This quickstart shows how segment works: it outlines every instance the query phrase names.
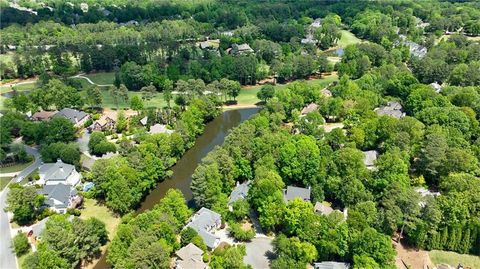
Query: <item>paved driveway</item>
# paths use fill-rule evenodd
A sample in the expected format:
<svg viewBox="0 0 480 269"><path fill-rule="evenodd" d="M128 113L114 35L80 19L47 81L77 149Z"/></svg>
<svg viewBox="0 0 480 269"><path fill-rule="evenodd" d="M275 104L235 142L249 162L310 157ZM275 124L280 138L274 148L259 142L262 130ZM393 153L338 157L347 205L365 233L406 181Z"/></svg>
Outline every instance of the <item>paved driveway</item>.
<svg viewBox="0 0 480 269"><path fill-rule="evenodd" d="M271 243L273 238L265 237L252 238L251 242L246 242L246 255L244 258L244 263L251 265L255 269L269 269L270 260L273 256L273 247Z"/></svg>

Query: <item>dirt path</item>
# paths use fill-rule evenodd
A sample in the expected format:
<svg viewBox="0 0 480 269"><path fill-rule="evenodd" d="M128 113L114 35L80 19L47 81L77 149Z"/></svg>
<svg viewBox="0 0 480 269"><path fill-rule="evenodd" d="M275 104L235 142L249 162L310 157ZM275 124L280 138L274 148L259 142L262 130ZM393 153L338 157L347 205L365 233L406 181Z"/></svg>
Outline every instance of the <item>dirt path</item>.
<svg viewBox="0 0 480 269"><path fill-rule="evenodd" d="M405 245L397 243L392 241L395 247L397 253L396 260L396 267L400 269L406 269L405 264L409 266L413 269L420 269L429 268L433 268L433 264L431 260L427 251L422 250L418 250L411 248L405 246Z"/></svg>
<svg viewBox="0 0 480 269"><path fill-rule="evenodd" d="M93 85L95 85L101 87L109 87L114 85L112 84L99 84L95 83L89 78L85 76L82 75L84 74L80 74L70 77L73 78L79 78L84 79L89 83Z"/></svg>

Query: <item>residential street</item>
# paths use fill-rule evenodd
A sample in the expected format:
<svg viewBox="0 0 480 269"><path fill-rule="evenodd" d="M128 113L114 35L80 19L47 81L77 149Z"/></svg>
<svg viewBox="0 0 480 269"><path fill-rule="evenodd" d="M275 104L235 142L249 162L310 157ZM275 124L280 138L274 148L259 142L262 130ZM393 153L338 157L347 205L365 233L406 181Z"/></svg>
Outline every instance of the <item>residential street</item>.
<svg viewBox="0 0 480 269"><path fill-rule="evenodd" d="M9 222L7 213L4 210L6 203L6 198L9 189L7 185L4 190L0 192L0 243L0 269L16 269L17 267L15 255L12 251L11 246L11 235ZM26 152L34 156L35 160L31 165L19 173L11 182L20 182L23 178L27 176L41 165L42 161L39 153L37 149L25 145Z"/></svg>

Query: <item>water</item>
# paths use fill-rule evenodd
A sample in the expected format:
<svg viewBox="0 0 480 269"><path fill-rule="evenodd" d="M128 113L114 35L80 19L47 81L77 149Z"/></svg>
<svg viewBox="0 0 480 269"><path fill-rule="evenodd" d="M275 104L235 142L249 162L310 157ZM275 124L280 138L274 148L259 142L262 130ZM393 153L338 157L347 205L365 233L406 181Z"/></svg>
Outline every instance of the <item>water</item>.
<svg viewBox="0 0 480 269"><path fill-rule="evenodd" d="M13 90L8 92L2 93L1 96L8 98L12 98L14 94ZM24 91L17 91L17 94L20 95L26 95L30 93L31 91L26 90Z"/></svg>
<svg viewBox="0 0 480 269"><path fill-rule="evenodd" d="M190 189L191 177L194 171L200 162L202 158L216 146L222 144L229 130L237 126L242 122L248 119L259 111L258 107L227 111L207 124L203 134L196 139L195 145L186 152L183 156L172 168L173 174L171 178L158 183L156 188L145 198L137 212L140 213L153 208L166 193L170 188L175 188L180 190L189 202L192 198L192 193ZM103 255L93 269L99 269L110 268L106 261L106 255Z"/></svg>

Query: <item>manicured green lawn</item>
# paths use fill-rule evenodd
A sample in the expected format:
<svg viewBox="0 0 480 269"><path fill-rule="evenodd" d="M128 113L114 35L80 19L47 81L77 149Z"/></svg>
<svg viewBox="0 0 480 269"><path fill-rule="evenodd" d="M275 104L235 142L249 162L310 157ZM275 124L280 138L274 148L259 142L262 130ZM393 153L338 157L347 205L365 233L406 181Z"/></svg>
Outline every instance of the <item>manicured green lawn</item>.
<svg viewBox="0 0 480 269"><path fill-rule="evenodd" d="M112 213L106 206L98 204L96 200L92 199L85 198L83 204L84 209L81 209L81 213L80 218L85 220L91 217L95 217L105 223L108 234L110 240L112 240L115 232L116 228L120 222L120 218Z"/></svg>
<svg viewBox="0 0 480 269"><path fill-rule="evenodd" d="M115 73L113 72L100 72L98 73L86 74L83 76L87 77L95 83L98 84L102 85L113 84L115 77Z"/></svg>
<svg viewBox="0 0 480 269"><path fill-rule="evenodd" d="M262 86L253 86L255 87L242 88L238 97L236 98L239 105L251 105L256 103L260 101L256 96L257 92L261 89ZM326 86L330 83L339 79L336 75L333 75L328 77L320 79L303 80L306 84L317 86L322 88ZM289 83L285 84L277 84L275 87L276 90L288 88L287 87Z"/></svg>
<svg viewBox="0 0 480 269"><path fill-rule="evenodd" d="M358 43L362 42L362 40L358 38L352 33L349 31L345 30L341 30L342 35L340 39L337 44L340 47L345 47L349 45Z"/></svg>
<svg viewBox="0 0 480 269"><path fill-rule="evenodd" d="M33 161L26 163L15 164L15 165L2 168L0 168L0 173L8 173L19 172L26 168L27 167L32 164Z"/></svg>
<svg viewBox="0 0 480 269"><path fill-rule="evenodd" d="M476 268L480 268L480 257L473 255L459 254L454 252L434 250L429 252L430 258L435 266L442 263L448 264L455 267L460 263L465 267Z"/></svg>
<svg viewBox="0 0 480 269"><path fill-rule="evenodd" d="M31 83L21 84L13 87L13 89L17 90L18 91L30 91L35 89L36 87L36 83L32 82L34 83ZM7 92L12 91L12 87L8 86L0 86L0 93L3 93Z"/></svg>
<svg viewBox="0 0 480 269"><path fill-rule="evenodd" d="M0 191L4 189L11 180L13 178L9 177L0 177Z"/></svg>

